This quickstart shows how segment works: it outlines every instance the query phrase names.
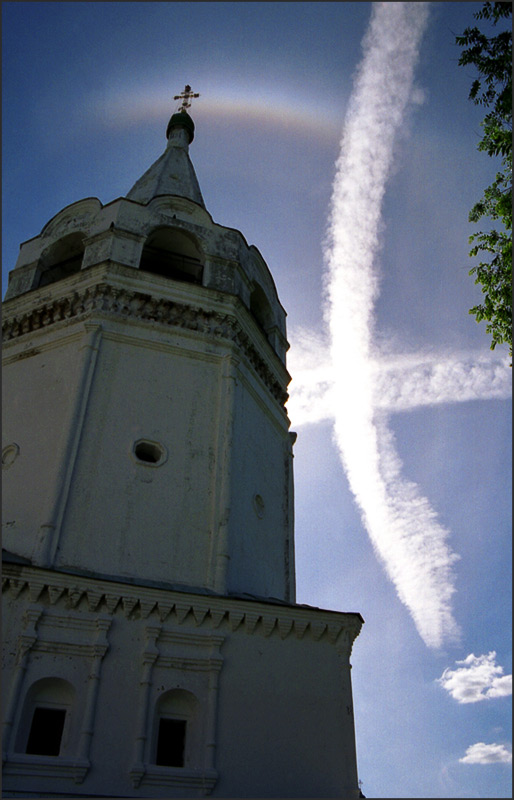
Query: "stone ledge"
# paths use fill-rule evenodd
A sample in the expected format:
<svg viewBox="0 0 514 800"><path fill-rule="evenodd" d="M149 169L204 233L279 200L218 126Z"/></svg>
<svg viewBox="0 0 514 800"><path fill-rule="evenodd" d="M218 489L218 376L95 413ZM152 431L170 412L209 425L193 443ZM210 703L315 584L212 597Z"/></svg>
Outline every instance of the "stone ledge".
<svg viewBox="0 0 514 800"><path fill-rule="evenodd" d="M82 759L73 759L58 757L49 757L14 753L6 756L3 766L4 781L7 777L16 776L43 778L58 778L72 780L77 784L82 783L90 767L90 761Z"/></svg>
<svg viewBox="0 0 514 800"><path fill-rule="evenodd" d="M245 600L233 597L203 595L164 589L160 590L96 579L79 577L49 570L3 563L2 590L17 598L26 591L31 603L42 602L71 609L80 606L90 612L106 611L110 614L122 614L130 620L157 618L162 624L165 620L180 625L187 624L197 628L208 626L213 630L225 624L234 632L239 629L249 635L258 634L267 637L273 634L283 639L292 635L301 640L308 632L314 640L325 640L351 650L353 642L359 634L363 621L359 613L337 612L303 606L278 605L262 600Z"/></svg>
<svg viewBox="0 0 514 800"><path fill-rule="evenodd" d="M9 315L8 308L4 306L4 316L2 324L2 341L7 342L63 321L82 320L94 313L101 313L195 331L217 338L223 338L233 342L244 354L275 399L284 407L289 395L277 380L235 317L225 313L204 310L191 305L157 297L138 291L113 287L105 281L81 290L74 289L67 295L54 298L22 313Z"/></svg>
<svg viewBox="0 0 514 800"><path fill-rule="evenodd" d="M198 796L207 795L213 790L218 778L218 773L212 769L195 769L164 767L153 765L135 765L130 774L135 788L138 788L141 783L143 784L188 790L198 790Z"/></svg>

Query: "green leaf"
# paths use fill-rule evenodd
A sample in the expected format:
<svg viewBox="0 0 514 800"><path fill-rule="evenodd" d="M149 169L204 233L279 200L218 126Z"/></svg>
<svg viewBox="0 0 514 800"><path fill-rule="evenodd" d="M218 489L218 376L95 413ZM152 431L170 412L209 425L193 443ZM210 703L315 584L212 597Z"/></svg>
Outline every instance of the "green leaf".
<svg viewBox="0 0 514 800"><path fill-rule="evenodd" d="M469 212L468 220L474 223L484 218L501 223L503 230L478 231L469 237L469 243L473 245L469 253L472 258L487 258L471 268L469 274L474 276L484 295L483 302L468 310L478 322L487 321L486 333L492 337L491 350L498 344L507 343L512 358L512 296L511 289L512 267L512 34L510 24L494 36L488 36L477 27L467 27L461 35L456 37L456 43L463 48L458 62L460 66L473 65L479 74L472 82L469 97L474 103L490 109L481 123L483 134L477 149L492 158L501 158L501 168L492 184L485 189L482 197ZM476 20L486 20L496 26L499 22L508 20L512 15L512 4L504 2L486 2L474 16Z"/></svg>

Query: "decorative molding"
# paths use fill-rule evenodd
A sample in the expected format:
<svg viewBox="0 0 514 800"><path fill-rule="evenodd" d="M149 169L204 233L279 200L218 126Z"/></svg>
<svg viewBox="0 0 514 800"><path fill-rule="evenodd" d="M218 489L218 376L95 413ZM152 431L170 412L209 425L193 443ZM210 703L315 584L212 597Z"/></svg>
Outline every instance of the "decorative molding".
<svg viewBox="0 0 514 800"><path fill-rule="evenodd" d="M129 774L134 788L138 789L142 783L178 787L189 791L199 788L201 795L210 793L216 782L217 774L214 769L215 729L218 677L224 660L219 651L225 637L205 631L180 631L164 628L157 624L145 626L145 646L142 653L137 732L135 743L135 759ZM174 684L176 678L182 686L185 671L202 674L201 685L195 682L195 694L206 709L205 721L206 725L199 748L194 755L198 760L198 767L194 769L165 767L152 763L149 743L158 694L153 691L154 670L158 670L159 684L163 679ZM177 604L187 614L191 607L186 603ZM186 617L181 613L179 625ZM174 670L176 675L171 679Z"/></svg>
<svg viewBox="0 0 514 800"><path fill-rule="evenodd" d="M38 638L37 626L44 612L42 608L30 604L26 610L23 619L23 627L22 632L18 638L16 659L14 669L14 674L7 702L3 726L2 747L2 758L4 763L10 750L10 740L14 721L22 691L26 673L29 663L30 651L36 643Z"/></svg>
<svg viewBox="0 0 514 800"><path fill-rule="evenodd" d="M60 600L68 591L76 591L74 586L54 588L43 583L43 593L48 597L53 608L44 610L42 603L30 604L24 613L24 628L19 637L15 672L4 728L4 776L14 776L73 779L77 784L82 783L90 767L89 750L94 728L95 710L102 662L109 646L107 635L113 619L105 614L99 614L94 617L85 617L70 610L65 616L54 611ZM29 656L36 653L36 659L42 653L79 658L90 660L85 696L85 706L82 710L82 727L76 757L60 758L12 752L9 742L15 717L15 710L23 693L22 689L31 671ZM64 609L70 605L63 599ZM77 634L82 641L73 641ZM38 580L37 585L38 591L42 584Z"/></svg>
<svg viewBox="0 0 514 800"><path fill-rule="evenodd" d="M90 762L79 759L67 759L34 755L16 754L9 754L3 766L3 772L4 778L11 777L59 778L68 780L72 779L77 784L82 783L90 767Z"/></svg>
<svg viewBox="0 0 514 800"><path fill-rule="evenodd" d="M159 639L159 644L164 644L178 645L182 646L187 645L205 648L210 648L214 647L218 648L223 644L225 637L218 634L213 635L205 632L201 632L195 633L190 631L184 632L173 630L162 629Z"/></svg>
<svg viewBox="0 0 514 800"><path fill-rule="evenodd" d="M233 342L244 354L275 399L283 406L288 398L288 394L273 374L235 317L229 314L212 311L139 292L114 287L104 282L48 301L21 314L9 316L8 302L4 304L4 317L2 327L2 334L4 343L62 321L79 320L94 313L101 313L195 331L216 339L222 338Z"/></svg>
<svg viewBox="0 0 514 800"><path fill-rule="evenodd" d="M145 648L142 657L142 674L140 680L140 695L138 699L138 721L136 729L135 750L135 762L132 769L129 773L134 787L138 789L147 767L144 760L146 745L148 737L148 722L150 694L153 683L153 670L155 663L159 656L159 649L156 643L161 631L161 625L148 625L145 630L146 638Z"/></svg>
<svg viewBox="0 0 514 800"><path fill-rule="evenodd" d="M210 672L214 670L220 671L223 663L223 659L210 657L202 658L185 657L181 656L160 656L158 665L166 669L174 669L179 671Z"/></svg>
<svg viewBox="0 0 514 800"><path fill-rule="evenodd" d="M218 776L217 770L209 769L203 769L193 770L181 768L165 767L161 767L153 765L148 765L142 780L143 784L183 789L188 793L197 790L198 796L202 796L210 794L216 783Z"/></svg>
<svg viewBox="0 0 514 800"><path fill-rule="evenodd" d="M102 614L96 618L96 635L92 648L92 656L86 689L85 708L83 712L82 723L78 753L80 762L89 764L90 747L94 731L97 701L100 684L101 672L103 659L109 647L107 635L111 626L112 620L109 616Z"/></svg>
<svg viewBox="0 0 514 800"><path fill-rule="evenodd" d="M39 602L53 599L53 609L60 605L77 607L77 597L87 603L88 611L93 605L96 612L104 611L112 615L116 612L130 619L145 619L187 626L193 624L200 634L202 628L219 629L223 622L233 631L243 631L248 635L270 636L274 633L284 639L293 635L300 640L309 632L314 641L323 640L337 645L340 650L349 653L362 625L362 618L357 613L328 611L302 606L276 605L259 600L251 601L234 597L202 595L167 589L156 589L105 582L101 579L69 577L62 573L51 573L44 577L44 570L4 563L2 589L16 598L25 591L39 598ZM186 635L191 641L191 633ZM73 602L68 601L71 594ZM105 591L100 587L104 583Z"/></svg>

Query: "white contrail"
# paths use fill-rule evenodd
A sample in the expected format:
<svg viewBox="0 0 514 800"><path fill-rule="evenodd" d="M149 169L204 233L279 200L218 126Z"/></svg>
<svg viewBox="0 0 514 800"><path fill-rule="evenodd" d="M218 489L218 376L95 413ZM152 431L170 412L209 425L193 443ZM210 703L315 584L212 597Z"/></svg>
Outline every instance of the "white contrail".
<svg viewBox="0 0 514 800"><path fill-rule="evenodd" d="M330 333L331 360L333 367L333 400L336 411L334 426L335 437L351 488L361 509L364 522L377 553L403 602L408 608L422 638L428 646L439 647L445 640L458 638L459 630L451 611L451 597L454 592L452 566L457 556L451 552L446 542L448 533L438 522L435 513L416 485L401 478L401 467L385 417L374 407L376 371L372 353L374 304L378 294L378 278L374 262L378 251L381 226L381 203L392 166L394 139L402 123L413 91L413 73L428 13L428 3L374 3L369 29L363 42L364 56L357 74L345 123L333 189L327 239L324 252L327 273L325 314Z"/></svg>
<svg viewBox="0 0 514 800"><path fill-rule="evenodd" d="M506 399L512 396L512 371L504 354L492 354L491 351L477 352L470 351L466 353L452 353L442 356L435 354L413 354L383 360L376 376L376 384L375 407L391 411L404 411L424 405L434 405L442 403L489 399Z"/></svg>
<svg viewBox="0 0 514 800"><path fill-rule="evenodd" d="M476 400L505 399L512 397L512 372L505 354L488 350L448 353L414 353L380 358L374 365L374 408L394 413L444 403L466 402ZM293 329L290 334L291 347L288 353L288 367L294 378L289 390L288 413L294 427L335 419L335 404L333 395L334 369L331 363L329 345L322 337L307 329Z"/></svg>

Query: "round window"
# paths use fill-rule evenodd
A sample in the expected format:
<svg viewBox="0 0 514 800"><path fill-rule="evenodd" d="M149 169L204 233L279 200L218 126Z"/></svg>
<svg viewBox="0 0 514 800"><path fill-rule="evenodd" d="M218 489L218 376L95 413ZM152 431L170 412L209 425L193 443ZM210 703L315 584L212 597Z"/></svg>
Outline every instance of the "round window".
<svg viewBox="0 0 514 800"><path fill-rule="evenodd" d="M12 465L16 459L20 451L19 447L16 443L12 443L3 448L2 453L2 468L6 469Z"/></svg>
<svg viewBox="0 0 514 800"><path fill-rule="evenodd" d="M161 443L142 439L135 442L133 446L133 454L138 462L150 466L159 466L165 462L167 458L166 448Z"/></svg>

